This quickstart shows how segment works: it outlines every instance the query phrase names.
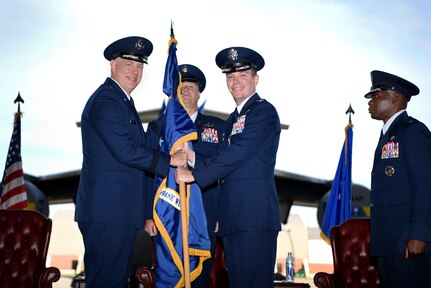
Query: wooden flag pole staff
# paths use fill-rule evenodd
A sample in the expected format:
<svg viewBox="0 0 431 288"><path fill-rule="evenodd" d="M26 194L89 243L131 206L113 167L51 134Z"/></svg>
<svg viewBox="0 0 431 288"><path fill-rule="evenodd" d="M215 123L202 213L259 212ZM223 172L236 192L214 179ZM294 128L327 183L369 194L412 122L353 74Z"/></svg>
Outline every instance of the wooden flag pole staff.
<svg viewBox="0 0 431 288"><path fill-rule="evenodd" d="M185 286L186 288L190 288L191 287L190 274L190 265L188 243L188 232L187 209L187 203L186 198L185 185L184 181L180 181L179 185L180 191L181 214L182 237L183 247L183 261L185 281Z"/></svg>

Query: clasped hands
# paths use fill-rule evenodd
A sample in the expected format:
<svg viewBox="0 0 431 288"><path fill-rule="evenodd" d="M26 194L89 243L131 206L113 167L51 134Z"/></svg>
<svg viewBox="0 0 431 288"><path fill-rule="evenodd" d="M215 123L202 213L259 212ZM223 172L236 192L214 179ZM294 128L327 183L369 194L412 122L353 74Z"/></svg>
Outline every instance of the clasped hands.
<svg viewBox="0 0 431 288"><path fill-rule="evenodd" d="M189 183L194 181L194 178L191 172L188 168L188 161L194 162L194 151L189 147L189 143L183 143L177 147L173 155L171 155L170 165L176 168L175 177L177 184L181 181ZM150 219L145 220L144 230L151 236L155 236L158 232L154 220Z"/></svg>
<svg viewBox="0 0 431 288"><path fill-rule="evenodd" d="M190 146L188 142L182 144L177 147L174 153L171 157L171 165L177 168L175 172L175 178L177 183L182 182L190 183L195 180L191 172L188 168L188 161L194 163L195 159L194 151Z"/></svg>

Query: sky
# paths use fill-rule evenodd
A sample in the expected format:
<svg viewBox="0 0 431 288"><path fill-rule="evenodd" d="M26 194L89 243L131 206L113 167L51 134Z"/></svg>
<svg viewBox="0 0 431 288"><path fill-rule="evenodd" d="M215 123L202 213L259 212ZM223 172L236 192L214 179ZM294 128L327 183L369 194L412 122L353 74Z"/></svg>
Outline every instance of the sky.
<svg viewBox="0 0 431 288"><path fill-rule="evenodd" d="M112 41L129 36L143 36L153 42L154 48L140 85L132 94L138 111L160 108L165 97L162 91L163 75L167 55L171 21L178 41L177 57L180 64L190 63L200 67L206 75L207 85L200 102L206 101L205 108L228 113L233 112L235 105L225 83L225 77L215 63L215 56L222 49L233 46L244 46L254 49L264 57L266 64L259 74L258 94L276 107L282 123L290 125L289 129L282 131L275 169L327 180L333 179L344 140L344 129L348 122L346 111L350 104L355 112L351 117L354 127L352 177L353 182L369 187L373 156L382 124L369 116L367 101L363 96L371 88L370 71L381 70L398 75L415 83L422 91L409 102L408 113L431 127L431 83L429 79L431 72L431 4L428 0L407 1L393 0L376 1L372 0L248 0L153 1L71 0L16 0L0 1L0 166L4 165L12 131L13 114L18 110L13 102L19 91L25 102L22 106L22 159L25 173L39 176L81 169L82 155L80 129L76 126L88 98L109 75L109 62L104 59L103 51Z"/></svg>

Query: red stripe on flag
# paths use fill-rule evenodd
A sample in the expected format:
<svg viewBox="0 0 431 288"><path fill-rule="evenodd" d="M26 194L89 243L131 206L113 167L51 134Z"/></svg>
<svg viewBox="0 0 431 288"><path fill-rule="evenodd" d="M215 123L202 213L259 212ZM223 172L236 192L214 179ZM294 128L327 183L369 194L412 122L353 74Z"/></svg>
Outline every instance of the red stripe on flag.
<svg viewBox="0 0 431 288"><path fill-rule="evenodd" d="M5 186L9 183L15 179L22 177L23 177L23 170L21 169L19 169L15 171L9 173L4 180L4 181L3 185Z"/></svg>
<svg viewBox="0 0 431 288"><path fill-rule="evenodd" d="M21 194L26 193L26 189L24 185L20 185L20 186L15 187L7 191L3 194L1 198L1 202L2 204L6 202L13 197L17 196Z"/></svg>

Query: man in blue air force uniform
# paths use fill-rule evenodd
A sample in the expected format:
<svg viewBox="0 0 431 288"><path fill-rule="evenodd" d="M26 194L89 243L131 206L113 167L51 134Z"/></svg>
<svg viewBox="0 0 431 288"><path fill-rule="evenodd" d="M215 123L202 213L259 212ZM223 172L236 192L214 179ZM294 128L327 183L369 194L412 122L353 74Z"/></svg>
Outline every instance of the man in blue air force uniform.
<svg viewBox="0 0 431 288"><path fill-rule="evenodd" d="M274 178L274 170L281 128L277 110L267 101L260 98L256 91L256 87L259 81L257 73L264 65L264 60L260 54L248 48L242 47L230 47L219 52L216 57L216 63L226 75L227 86L237 106L226 122L225 138L217 154L208 158L193 151L187 151L189 162L194 163L194 169L190 171L185 168L176 168L176 180L188 182L196 181L200 187L206 187L220 179L220 195L218 219L219 234L223 239L226 263L228 271L229 287L266 288L273 287L273 275L276 257L277 239L278 233L281 228L278 201Z"/></svg>
<svg viewBox="0 0 431 288"><path fill-rule="evenodd" d="M83 152L83 163L76 203L75 219L83 236L85 251L84 259L86 288L128 287L129 266L135 237L138 229L144 227L146 201L144 192L145 182L145 170L163 176L167 174L170 166L186 165L186 155L181 151L171 156L152 149L152 143L147 138L130 94L140 82L143 72L143 67L152 51L153 47L150 41L141 37L126 37L112 43L104 51L105 58L110 61L111 75L90 97L82 113L81 125Z"/></svg>
<svg viewBox="0 0 431 288"><path fill-rule="evenodd" d="M196 66L189 64L179 65L179 70L181 74L182 87L181 92L185 108L188 114L194 122L198 136L198 139L192 142L193 150L203 155L208 156L215 154L219 145L222 141L222 135L225 121L216 117L203 114L198 111L198 103L201 94L204 90L206 85L206 79L202 71ZM218 209L219 193L219 189L218 182L216 182L202 190L202 199L206 216L208 232L211 242L211 255L214 255L214 251L217 235L215 231L216 227ZM204 262L202 271L199 277L191 283L193 287L200 288L209 287L212 259L212 257ZM164 113L156 120L149 123L147 132L156 140L160 139L160 135L166 120ZM146 221L145 229L152 236L158 234L153 220ZM154 188L148 192L153 193ZM149 219L153 218L150 215Z"/></svg>
<svg viewBox="0 0 431 288"><path fill-rule="evenodd" d="M429 169L431 161L431 135L429 130L424 124L409 116L406 111L407 105L412 96L419 94L419 88L411 82L397 76L381 71L371 71L372 88L365 96L370 99L368 103L371 117L384 123L379 141L375 152L371 186L371 255L378 257L380 275L383 287L430 287L431 223L431 174Z"/></svg>

